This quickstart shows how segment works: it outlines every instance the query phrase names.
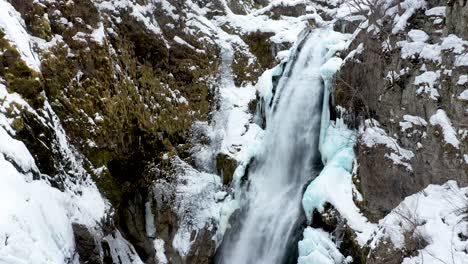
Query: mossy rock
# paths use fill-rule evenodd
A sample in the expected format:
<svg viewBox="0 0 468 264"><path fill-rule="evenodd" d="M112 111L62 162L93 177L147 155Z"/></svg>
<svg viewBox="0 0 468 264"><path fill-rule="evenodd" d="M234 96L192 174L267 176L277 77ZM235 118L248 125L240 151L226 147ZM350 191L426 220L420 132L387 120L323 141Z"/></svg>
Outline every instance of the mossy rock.
<svg viewBox="0 0 468 264"><path fill-rule="evenodd" d="M124 190L123 185L119 182L106 170L101 173L101 175L96 175L98 176L93 177L99 189L105 196L115 208L119 208L120 203L122 202Z"/></svg>
<svg viewBox="0 0 468 264"><path fill-rule="evenodd" d="M33 72L23 63L17 51L9 46L8 42L0 38L0 47L7 47L0 61L0 74L6 77L10 89L19 93L32 104L33 100L39 102L41 91L44 90L51 105L59 117L70 141L87 159L90 163L88 170L93 174L92 168L106 167L110 169L102 175L95 177L98 186L114 205L118 207L123 196L149 184L160 175L147 173L144 168L152 164L164 166L161 156L153 153L170 153L189 159L190 155L192 128L193 123L197 121L206 121L213 103L210 84L210 80L215 80L219 64L218 50L214 49L204 52L196 52L184 46L171 45L169 49L160 37L149 32L143 24L129 14L122 14L122 22L113 27L117 34L108 36L106 43L102 46L92 41L84 42L76 41L72 38L78 31L88 33L93 29L86 26L96 27L99 20L99 13L90 0L82 0L68 5L62 2L48 3L52 10L60 10L63 17L75 25L71 28L60 28L55 18L51 19L51 31L63 35L64 43L60 43L42 54L41 75ZM199 50L205 48L195 39L180 35ZM18 129L23 130L29 122L16 121ZM112 45L117 54L111 53L108 45ZM97 114L101 117L98 122L94 118ZM81 18L85 23L74 23ZM35 102L34 107L39 108L40 104Z"/></svg>
<svg viewBox="0 0 468 264"><path fill-rule="evenodd" d="M255 100L251 100L248 104L248 109L251 114L255 114L256 112L258 101L258 99L253 99Z"/></svg>
<svg viewBox="0 0 468 264"><path fill-rule="evenodd" d="M353 264L363 264L367 263L367 256L370 250L367 246L361 247L358 243L356 239L356 236L354 232L349 226L345 226L342 239L340 246L340 252L345 256L351 256L353 259Z"/></svg>
<svg viewBox="0 0 468 264"><path fill-rule="evenodd" d="M315 228L320 228L328 232L332 232L337 228L338 224L338 220L339 214L336 210L330 203L326 203L324 206L324 210L322 214L316 209L314 209L312 216L312 221L311 226Z"/></svg>
<svg viewBox="0 0 468 264"><path fill-rule="evenodd" d="M29 32L34 36L50 41L52 38L52 31L50 22L47 17L47 13L46 6L36 1L12 0L10 2L21 15L25 22L26 27Z"/></svg>
<svg viewBox="0 0 468 264"><path fill-rule="evenodd" d="M236 86L241 86L249 82L253 83L258 80L258 78L262 72L260 64L256 61L252 62L248 56L244 52L238 51L235 53L234 60L232 66L233 75L234 82Z"/></svg>
<svg viewBox="0 0 468 264"><path fill-rule="evenodd" d="M2 51L0 54L0 75L5 79L7 88L11 92L16 92L23 96L32 106L39 108L43 106L44 99L40 93L43 89L43 85L41 80L41 76L26 65L16 48L10 45L10 43L5 38L5 34L0 30L0 50Z"/></svg>
<svg viewBox="0 0 468 264"><path fill-rule="evenodd" d="M272 47L273 43L270 40L271 37L275 35L273 34L275 33L258 31L253 33L248 34L242 37L245 42L249 47L251 53L255 55L263 71L270 68L274 67L277 63L275 56L274 51Z"/></svg>
<svg viewBox="0 0 468 264"><path fill-rule="evenodd" d="M218 172L221 176L223 180L223 184L227 186L229 186L231 183L233 179L234 172L238 165L236 160L235 160L231 157L228 155L223 153L219 153L216 158L216 167Z"/></svg>
<svg viewBox="0 0 468 264"><path fill-rule="evenodd" d="M58 171L55 162L56 155L52 149L53 141L54 137L51 131L50 127L46 126L40 121L36 115L26 110L22 110L20 116L17 117L13 123L13 127L15 128L16 132L15 138L23 142L31 153L38 167L41 172L50 176L54 176Z"/></svg>

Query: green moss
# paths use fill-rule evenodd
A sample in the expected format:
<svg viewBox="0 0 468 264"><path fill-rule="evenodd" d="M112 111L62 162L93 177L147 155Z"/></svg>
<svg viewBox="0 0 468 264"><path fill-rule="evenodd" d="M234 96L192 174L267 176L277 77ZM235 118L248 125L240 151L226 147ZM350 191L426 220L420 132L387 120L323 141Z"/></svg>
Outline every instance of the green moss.
<svg viewBox="0 0 468 264"><path fill-rule="evenodd" d="M105 175L97 180L98 186L118 204L120 197L148 184L160 175L153 175L142 169L149 164L163 164L162 153L171 153L189 159L191 146L190 138L193 123L198 120L207 120L211 105L209 78L214 78L219 64L216 57L217 50L205 53L196 52L184 46L171 45L170 50L160 38L147 32L145 27L128 15L122 15L122 23L116 28L118 39L109 36L108 40L118 54L110 54L108 47L90 43L84 46L70 38L65 40L69 46L58 45L43 56L42 70L44 87L53 108L63 122L63 125L73 144L84 153L94 168L106 165L109 169L109 175ZM98 113L102 117L101 121L93 123L89 121ZM68 46L73 50L74 56L68 56ZM185 37L187 41L197 47L195 41ZM95 143L91 146L85 142L89 140Z"/></svg>
<svg viewBox="0 0 468 264"><path fill-rule="evenodd" d="M252 114L255 114L257 106L258 100L256 99L251 101L250 101L248 105L249 112Z"/></svg>
<svg viewBox="0 0 468 264"><path fill-rule="evenodd" d="M44 99L40 94L43 89L43 85L41 81L41 76L28 67L21 57L18 51L12 46L9 43L5 38L5 34L1 31L0 36L0 59L0 75L6 80L6 85L10 92L16 92L22 95L32 105L36 107L40 107L43 105Z"/></svg>
<svg viewBox="0 0 468 264"><path fill-rule="evenodd" d="M340 245L340 252L345 256L351 256L353 259L353 264L363 264L367 263L367 256L369 252L369 248L367 247L360 247L356 240L356 236L353 231L349 226L346 226L344 230L342 241Z"/></svg>
<svg viewBox="0 0 468 264"><path fill-rule="evenodd" d="M124 192L121 183L118 182L108 171L104 171L98 176L94 177L94 179L99 189L102 192L115 208L119 208L118 207L122 201L123 196Z"/></svg>
<svg viewBox="0 0 468 264"><path fill-rule="evenodd" d="M46 15L46 7L42 4L36 1L12 0L11 2L14 7L22 16L25 22L27 30L34 36L50 41L52 38L52 32L50 23Z"/></svg>
<svg viewBox="0 0 468 264"><path fill-rule="evenodd" d="M261 74L261 66L256 62L251 62L249 57L244 53L238 50L235 54L234 60L232 65L232 69L234 76L234 82L236 86L242 86L246 82L255 82Z"/></svg>
<svg viewBox="0 0 468 264"><path fill-rule="evenodd" d="M249 47L252 54L254 54L262 68L262 71L274 67L277 63L270 39L274 34L270 32L264 32L259 31L243 36L243 39Z"/></svg>
<svg viewBox="0 0 468 264"><path fill-rule="evenodd" d="M35 114L23 109L19 109L20 113L14 120L12 126L16 131L16 138L24 143L33 156L40 171L45 174L52 176L56 174L57 170L54 160L55 154L51 148L53 137L50 128L42 123Z"/></svg>
<svg viewBox="0 0 468 264"><path fill-rule="evenodd" d="M335 88L334 93L334 98L336 105L344 106L348 104L350 102L351 98L349 90L346 90L343 86L339 86Z"/></svg>
<svg viewBox="0 0 468 264"><path fill-rule="evenodd" d="M223 153L219 153L216 158L216 167L218 171L218 173L222 176L223 182L224 185L228 186L231 184L233 177L234 172L237 167L237 162L229 156Z"/></svg>

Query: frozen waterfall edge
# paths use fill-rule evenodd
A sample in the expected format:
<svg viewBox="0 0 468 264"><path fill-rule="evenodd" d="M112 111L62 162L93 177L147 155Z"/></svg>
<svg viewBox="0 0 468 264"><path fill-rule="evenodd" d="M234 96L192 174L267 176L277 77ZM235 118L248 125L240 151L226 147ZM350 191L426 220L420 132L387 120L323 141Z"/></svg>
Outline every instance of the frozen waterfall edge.
<svg viewBox="0 0 468 264"><path fill-rule="evenodd" d="M359 244L363 245L371 230L373 230L372 226L360 212L359 208L355 205L354 200L360 200L361 196L356 190L352 180L353 170L356 166L356 156L354 150L356 139L356 133L348 128L344 121L345 109L336 105L337 118L331 121L330 108L330 97L332 93L334 76L343 64L343 60L334 55L344 48L349 36L330 30L330 36L325 40L329 46L326 56L327 60L321 68L320 73L324 83L323 105L321 123L319 149L324 167L320 173L308 186L303 194L302 205L309 224L312 225L312 216L315 210L319 213L323 213L327 204L335 208L347 224L359 232L357 237ZM298 244L299 253L298 264L352 263L354 259L350 256L345 256L339 251L340 241L329 233L319 228L309 227L304 230L303 238Z"/></svg>

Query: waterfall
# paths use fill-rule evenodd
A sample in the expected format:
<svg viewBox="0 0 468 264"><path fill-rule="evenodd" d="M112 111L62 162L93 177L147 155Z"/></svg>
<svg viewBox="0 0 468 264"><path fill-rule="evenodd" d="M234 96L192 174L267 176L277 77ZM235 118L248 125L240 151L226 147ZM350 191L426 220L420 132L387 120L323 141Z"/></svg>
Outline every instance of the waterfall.
<svg viewBox="0 0 468 264"><path fill-rule="evenodd" d="M300 224L298 220L302 213L301 202L304 186L319 173L317 164L320 164L320 155L318 149L323 100L323 81L319 70L329 55L327 35L330 30L324 29L316 29L303 32L291 52L290 58L277 85L274 96L268 109L266 132L260 157L256 157L256 163L250 170L248 176L249 182L245 184L241 205L241 210L239 228L226 237L218 263L229 264L269 264L284 263L287 258L288 250L291 246L291 239Z"/></svg>

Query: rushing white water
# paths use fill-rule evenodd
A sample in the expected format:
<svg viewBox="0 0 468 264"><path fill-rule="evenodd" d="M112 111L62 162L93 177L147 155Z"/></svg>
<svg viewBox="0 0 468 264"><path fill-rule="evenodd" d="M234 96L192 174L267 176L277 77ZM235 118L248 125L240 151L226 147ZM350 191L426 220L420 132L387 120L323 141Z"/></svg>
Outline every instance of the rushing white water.
<svg viewBox="0 0 468 264"><path fill-rule="evenodd" d="M292 52L291 57L278 84L273 102L269 110L262 157L257 157L258 161L256 166L250 171L248 177L250 181L242 205L241 224L237 234L230 236L230 246L222 251L220 262L226 264L279 264L284 262L290 240L297 226L297 221L300 217L302 192L304 185L311 179L317 175L315 168L316 163L319 158L318 146L322 105L323 84L320 75L320 69L324 62L327 51L326 45L322 39L327 35L327 30L317 29L312 32L304 32Z"/></svg>

